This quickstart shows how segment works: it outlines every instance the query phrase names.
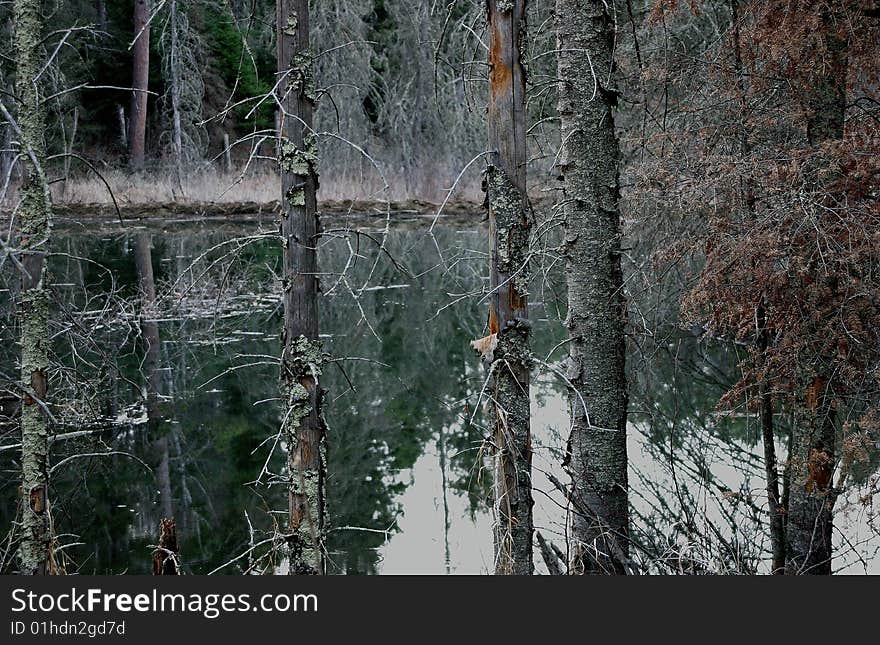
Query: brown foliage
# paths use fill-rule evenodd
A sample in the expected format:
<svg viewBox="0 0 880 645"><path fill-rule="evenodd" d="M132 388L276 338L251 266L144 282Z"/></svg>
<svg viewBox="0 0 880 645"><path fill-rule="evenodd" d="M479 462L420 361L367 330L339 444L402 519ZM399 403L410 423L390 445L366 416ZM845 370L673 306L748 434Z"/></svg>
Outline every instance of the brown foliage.
<svg viewBox="0 0 880 645"><path fill-rule="evenodd" d="M741 378L721 403L754 402L760 383L768 384L775 397L802 404L807 386L819 375L827 375L827 391L833 399L878 389L872 377L880 362L880 156L878 85L878 21L864 15L865 1L811 2L804 0L773 0L740 3L739 17L713 51L690 59L691 67L671 76L671 88L688 99L675 107L674 124L664 135L663 156L640 167L638 181L671 209L704 215L697 235L658 256L660 263L692 252L700 269L682 303L682 320L701 324L710 336L741 342L748 350ZM838 85L833 74L845 74L846 118L842 136L816 141L808 137L809 126L817 120L816 106L829 104L826 89ZM766 349L759 347L758 310L764 314L768 342ZM655 4L655 13L675 9L675 1ZM709 78L708 84L694 87L694 78Z"/></svg>

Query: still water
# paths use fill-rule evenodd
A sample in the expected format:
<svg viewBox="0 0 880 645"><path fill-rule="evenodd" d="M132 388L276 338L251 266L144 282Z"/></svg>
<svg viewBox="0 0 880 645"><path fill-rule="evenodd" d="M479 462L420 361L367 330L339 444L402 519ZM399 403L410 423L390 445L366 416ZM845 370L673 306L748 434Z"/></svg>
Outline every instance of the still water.
<svg viewBox="0 0 880 645"><path fill-rule="evenodd" d="M285 442L279 440L278 363L281 316L279 293L280 253L272 222L67 223L56 230L51 266L55 294L52 389L58 435L85 434L55 441L52 452L53 522L67 573L148 573L161 507L173 509L185 571L195 574L270 571L280 564L263 544L284 521L286 496L277 479L283 472ZM334 573L485 573L492 570L491 517L481 398L485 373L468 342L484 335L486 275L485 231L473 225L424 227L330 221L320 244L322 333L331 361L324 373L329 449L330 562ZM716 414L714 404L734 379L735 351L701 344L668 313L651 322L652 332L633 337L628 368L632 387L629 441L634 534L640 546L636 558L657 570L750 572L766 570L765 502L757 430L753 418ZM564 549L567 506L547 475L567 481L560 464L568 431L564 381L564 290L560 265L549 244L536 269L531 301L535 363L532 409L535 438L535 527ZM161 340L161 425L145 424L143 344L139 336L135 239L149 234L159 306L150 315L158 321ZM840 511L841 539L855 545L836 565L850 572L878 571L872 510L858 507L858 485ZM15 519L18 481L14 423L0 424L0 521L5 532ZM8 271L3 283L2 373L15 371L15 332L8 289L15 285ZM166 497L157 473L167 465ZM868 483L876 463L860 475Z"/></svg>

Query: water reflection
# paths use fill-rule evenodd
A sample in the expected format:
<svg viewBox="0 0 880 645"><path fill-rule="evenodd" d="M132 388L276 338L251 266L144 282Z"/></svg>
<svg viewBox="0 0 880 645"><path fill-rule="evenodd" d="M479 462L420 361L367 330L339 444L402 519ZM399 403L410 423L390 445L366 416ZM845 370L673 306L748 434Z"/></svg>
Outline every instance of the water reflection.
<svg viewBox="0 0 880 645"><path fill-rule="evenodd" d="M184 569L190 573L262 571L277 565L266 541L284 521L283 441L279 441L278 362L281 311L277 279L280 261L273 225L208 223L143 228L58 228L51 268L56 287L55 350L59 370L51 377L58 418L71 420L58 434L91 432L53 444L54 520L68 573L149 573L159 517L175 515ZM330 564L335 573L478 573L492 571L491 522L478 400L485 375L468 343L484 334L484 231L439 226L431 238L422 230L358 231L329 226L320 250L322 274L321 330L333 360L325 375L329 448ZM717 417L713 407L733 378L736 354L700 344L669 322L670 333L633 348L630 449L632 494L641 558L657 569L761 571L766 559L756 428L746 417ZM557 375L564 355L564 298L558 266L550 263L535 286L532 308L537 365L534 391L536 528L564 549L566 506L549 475L567 481L559 465L568 431L564 387ZM0 450L0 522L9 527L16 513L17 453ZM2 372L13 372L15 332L7 292L3 292ZM873 537L864 514L852 522L849 538ZM0 419L1 445L15 445L14 425ZM155 307L144 298L147 267L152 267ZM869 539L862 551L878 547Z"/></svg>

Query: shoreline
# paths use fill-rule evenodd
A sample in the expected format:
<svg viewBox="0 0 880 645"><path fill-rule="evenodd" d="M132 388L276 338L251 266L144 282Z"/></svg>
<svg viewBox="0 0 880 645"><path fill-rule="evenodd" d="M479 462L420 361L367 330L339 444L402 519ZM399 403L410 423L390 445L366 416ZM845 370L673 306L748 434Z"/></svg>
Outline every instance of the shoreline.
<svg viewBox="0 0 880 645"><path fill-rule="evenodd" d="M256 202L252 201L224 202L188 201L169 202L118 203L118 207L112 203L58 202L53 204L54 215L62 217L110 217L151 218L185 215L195 216L204 215L213 216L255 216L276 214L280 207L279 201ZM334 215L385 215L389 212L397 214L434 215L441 204L419 199L391 200L365 200L347 199L319 201L318 209L321 214ZM484 208L481 203L469 200L451 200L443 206L443 214L458 215L482 214Z"/></svg>

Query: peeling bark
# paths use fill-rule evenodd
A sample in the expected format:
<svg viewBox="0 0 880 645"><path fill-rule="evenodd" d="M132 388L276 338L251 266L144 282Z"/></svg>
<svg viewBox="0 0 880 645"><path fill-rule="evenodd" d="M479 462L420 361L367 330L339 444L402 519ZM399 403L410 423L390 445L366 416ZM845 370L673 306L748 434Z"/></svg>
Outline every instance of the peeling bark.
<svg viewBox="0 0 880 645"><path fill-rule="evenodd" d="M319 229L316 198L318 184L316 143L312 131L315 96L309 26L308 0L277 0L278 71L286 76L278 155L282 179L281 229L283 240L283 277L284 327L282 337L282 400L286 402L284 414L284 432L288 440L289 492L289 571L293 574L326 574L326 427L321 412L323 393L319 383L323 362L322 346L318 338L318 291L316 242Z"/></svg>
<svg viewBox="0 0 880 645"><path fill-rule="evenodd" d="M490 263L489 332L497 335L491 352L490 373L492 398L491 419L495 453L494 498L496 521L494 533L496 574L529 575L533 574L531 469L532 455L530 431L530 328L527 305L529 243L532 217L526 190L526 161L525 73L520 59L525 26L525 0L487 0L490 38L489 69L490 90L488 112L489 140L489 164L486 170L486 188L489 213Z"/></svg>
<svg viewBox="0 0 880 645"><path fill-rule="evenodd" d="M21 324L21 385L24 395L21 415L22 431L22 530L19 554L20 571L25 574L53 574L51 524L48 494L48 472L49 432L46 410L48 385L49 341L48 323L50 296L48 288L45 261L49 241L51 208L47 183L42 165L45 159L45 115L39 83L35 81L44 62L42 40L43 19L40 0L15 0L13 7L15 28L16 70L19 126L22 134L23 161L25 174L21 195L22 201L19 213L19 259L23 267L19 308Z"/></svg>
<svg viewBox="0 0 880 645"><path fill-rule="evenodd" d="M629 525L626 439L627 387L625 372L625 340L626 306L622 293L621 244L618 168L620 153L614 122L617 91L612 85L614 26L604 1L557 0L556 13L558 46L559 102L563 145L560 164L564 185L564 247L567 263L569 354L569 400L571 423L567 460L573 496L591 510L591 514L575 513L572 520L575 560L569 569L576 572L626 574Z"/></svg>
<svg viewBox="0 0 880 645"><path fill-rule="evenodd" d="M180 575L180 569L179 548L177 539L175 523L173 519L162 519L159 524L160 528L158 547L153 554L152 575Z"/></svg>

